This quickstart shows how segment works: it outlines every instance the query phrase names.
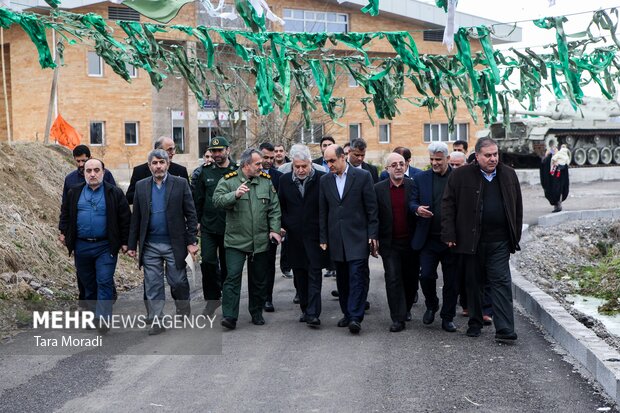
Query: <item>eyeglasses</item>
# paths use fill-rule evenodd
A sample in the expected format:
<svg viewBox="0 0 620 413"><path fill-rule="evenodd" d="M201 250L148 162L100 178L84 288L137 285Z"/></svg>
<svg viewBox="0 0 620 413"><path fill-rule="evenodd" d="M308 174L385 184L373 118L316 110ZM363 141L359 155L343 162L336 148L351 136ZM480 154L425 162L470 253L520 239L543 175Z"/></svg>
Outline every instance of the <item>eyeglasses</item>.
<svg viewBox="0 0 620 413"><path fill-rule="evenodd" d="M396 168L399 167L403 168L405 167L405 163L403 162L399 162L397 163L393 163L389 165L388 166L388 167L392 168Z"/></svg>

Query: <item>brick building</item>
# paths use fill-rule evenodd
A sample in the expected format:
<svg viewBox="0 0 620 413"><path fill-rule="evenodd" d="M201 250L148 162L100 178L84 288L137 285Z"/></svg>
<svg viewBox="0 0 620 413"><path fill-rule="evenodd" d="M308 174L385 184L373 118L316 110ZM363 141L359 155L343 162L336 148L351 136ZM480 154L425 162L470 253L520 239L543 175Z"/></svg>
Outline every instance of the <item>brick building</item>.
<svg viewBox="0 0 620 413"><path fill-rule="evenodd" d="M161 91L154 90L145 71L134 69L131 83L127 83L106 66L87 44L65 46L64 65L60 68L55 108L82 136L82 142L91 146L95 155L102 158L121 180L128 180L128 169L144 161L154 138L163 135L173 136L179 150L174 160L190 167L195 166L210 136L221 132L219 128L229 128L228 111L218 110L221 103L216 96L200 105L183 80L168 76ZM483 126L474 124L464 106L460 106L456 117L457 129L453 135L448 134L446 117L441 109L436 109L430 117L426 108L418 108L404 101L399 108L401 114L390 121L377 119L373 127L358 99L366 95L349 75L339 76L333 95L347 98L347 110L339 125L320 115L313 116L313 130L299 129L295 138L309 144L316 143L323 134L331 134L341 144L355 137L363 137L369 144L367 159L378 162L397 145L413 148L415 163L419 166L426 164L425 143L432 140L474 139L476 131ZM410 31L420 53L445 54L447 49L441 44L446 15L434 5L414 0L382 0L379 16L373 17L359 12L367 0L353 0L340 3L336 0L269 0L271 9L288 23L284 27L273 23L270 30L347 32ZM13 27L4 33L7 94L13 141L42 141L45 130L53 71L40 69L35 47L20 27ZM63 0L60 6L77 13L93 12L111 20L145 19L128 8L107 2L82 0ZM241 20L231 22L208 17L196 2L185 6L171 23L190 25L219 25L232 28L241 28ZM238 149L255 142L260 133L252 111L239 111L234 114L235 128L234 140ZM394 56L393 48L384 40L372 42L368 53L374 56ZM196 48L196 41L179 34L157 33L158 39ZM457 12L457 24L464 26L489 25L495 22ZM8 139L3 92L0 86L0 140ZM518 29L494 43L520 41L521 33ZM36 7L45 7L44 1L23 0ZM52 33L48 31L48 43L53 46ZM45 13L44 9L32 7L33 12ZM123 38L123 32L114 34Z"/></svg>

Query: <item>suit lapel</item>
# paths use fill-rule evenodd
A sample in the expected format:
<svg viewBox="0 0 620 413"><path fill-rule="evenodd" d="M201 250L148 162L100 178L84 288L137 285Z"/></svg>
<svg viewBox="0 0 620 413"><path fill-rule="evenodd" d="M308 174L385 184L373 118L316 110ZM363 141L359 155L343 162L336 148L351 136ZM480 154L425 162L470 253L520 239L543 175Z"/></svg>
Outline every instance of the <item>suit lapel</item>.
<svg viewBox="0 0 620 413"><path fill-rule="evenodd" d="M167 207L170 197L171 193L173 189L174 184L174 180L170 178L172 177L170 175L167 177L166 184L165 203Z"/></svg>
<svg viewBox="0 0 620 413"><path fill-rule="evenodd" d="M345 186L343 192L342 199L340 200L344 200L348 192L352 186L356 177L356 171L351 171L354 167L350 165L349 168L347 172L347 177L345 182Z"/></svg>

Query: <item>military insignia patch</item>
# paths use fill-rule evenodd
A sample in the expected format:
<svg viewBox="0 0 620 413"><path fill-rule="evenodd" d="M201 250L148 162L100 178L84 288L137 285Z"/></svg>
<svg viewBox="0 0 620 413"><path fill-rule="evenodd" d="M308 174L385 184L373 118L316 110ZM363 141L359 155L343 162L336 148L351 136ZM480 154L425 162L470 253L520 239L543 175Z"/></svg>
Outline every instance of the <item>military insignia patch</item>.
<svg viewBox="0 0 620 413"><path fill-rule="evenodd" d="M262 176L264 178L271 179L271 176L270 175L266 173L261 171L260 176Z"/></svg>
<svg viewBox="0 0 620 413"><path fill-rule="evenodd" d="M225 175L224 174L224 179L229 179L235 176L237 176L238 173L236 171L232 171L234 172L229 173Z"/></svg>

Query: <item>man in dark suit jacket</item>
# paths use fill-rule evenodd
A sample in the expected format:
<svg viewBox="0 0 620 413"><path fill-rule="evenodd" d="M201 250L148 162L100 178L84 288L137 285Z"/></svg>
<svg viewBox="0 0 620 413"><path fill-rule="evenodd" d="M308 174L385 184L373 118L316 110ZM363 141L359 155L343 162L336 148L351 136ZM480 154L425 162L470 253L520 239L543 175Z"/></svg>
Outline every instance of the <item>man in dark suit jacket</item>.
<svg viewBox="0 0 620 413"><path fill-rule="evenodd" d="M321 138L320 143L320 148L322 155L322 156L313 160L312 162L319 165L323 166L325 169L325 171L328 171L329 169L328 165L324 162L324 157L323 157L325 149L329 146L335 144L335 140L332 136L326 135Z"/></svg>
<svg viewBox="0 0 620 413"><path fill-rule="evenodd" d="M358 138L351 141L350 148L351 148L348 157L348 163L354 167L366 170L370 173L373 181L373 183L377 183L379 180L378 172L376 167L365 162L364 162L367 145L365 141L360 138Z"/></svg>
<svg viewBox="0 0 620 413"><path fill-rule="evenodd" d="M369 275L368 258L369 252L376 256L378 233L377 202L372 179L368 172L351 166L346 161L343 149L336 145L330 145L323 155L331 171L320 179L320 243L323 250L329 250L330 257L336 264L337 278L340 306L344 316L337 324L341 327L348 326L351 333L360 333L369 285Z"/></svg>
<svg viewBox="0 0 620 413"><path fill-rule="evenodd" d="M279 187L279 182L282 175L274 166L275 156L275 147L270 142L264 142L259 145L259 149L262 154L262 166L263 172L269 176L274 187L277 193ZM270 243L268 254L268 268L266 280L266 300L263 308L265 312L274 312L275 308L273 304L273 291L275 280L275 266L278 243ZM282 249L285 248L283 243Z"/></svg>
<svg viewBox="0 0 620 413"><path fill-rule="evenodd" d="M441 316L443 330L450 332L456 332L456 327L453 322L456 310L456 304L458 292L457 283L457 257L446 244L441 241L441 204L444 191L451 170L449 163L448 146L442 142L432 142L428 147L430 162L432 168L416 175L409 205L411 212L417 216L416 228L412 241L412 249L420 251L420 284L425 297L426 311L423 317L423 324L431 324L434 320L435 314L439 309L439 301L436 290L437 268L441 261L443 279Z"/></svg>
<svg viewBox="0 0 620 413"><path fill-rule="evenodd" d="M411 249L410 241L415 229L415 217L408 209L408 202L413 186L413 179L405 179L404 172L407 164L402 156L396 153L392 153L386 158L385 167L389 174L389 179L377 183L374 188L377 197L379 222L379 252L382 257L385 274L386 293L392 321L390 332L398 332L405 329L405 323L414 300L418 285L419 269L419 263L418 254Z"/></svg>
<svg viewBox="0 0 620 413"><path fill-rule="evenodd" d="M184 166L171 162L176 150L174 141L168 137L159 137L154 144L154 149L161 149L167 152L169 157L170 163L168 170L169 175L185 178L189 182L189 178L187 170ZM130 184L127 190L126 195L128 203L132 206L134 197L136 183L142 179L151 177L151 171L147 162L145 163L134 167L130 180Z"/></svg>
<svg viewBox="0 0 620 413"><path fill-rule="evenodd" d="M404 159L407 167L405 171L405 178L412 178L418 173L423 171L410 165L411 157L411 150L405 147L399 146L394 149L393 152L401 155ZM387 169L382 171L378 180L382 181L389 178L389 175Z"/></svg>
<svg viewBox="0 0 620 413"><path fill-rule="evenodd" d="M183 178L173 176L167 172L170 163L167 152L160 148L149 152L148 163L153 177L143 179L136 184L135 201L131 222L128 246L130 256L135 257L137 246L140 248L139 265L144 267L144 279L149 319L154 319L149 335L159 334L165 330L160 321L163 316L165 294L164 278L168 280L176 306L177 314L186 315L190 313L190 291L187 276L185 259L188 253L195 255L198 250L197 241L197 219L189 183ZM164 261L166 265L166 273L164 277Z"/></svg>
<svg viewBox="0 0 620 413"><path fill-rule="evenodd" d="M320 326L322 269L327 263L327 254L320 248L319 215L319 185L320 179L325 173L313 170L309 150L305 145L297 144L290 149L293 165L293 171L282 176L280 180L279 196L282 215L282 229L286 231L286 237L289 241L288 261L293 271L299 295L301 312L300 322L304 321L311 327Z"/></svg>

